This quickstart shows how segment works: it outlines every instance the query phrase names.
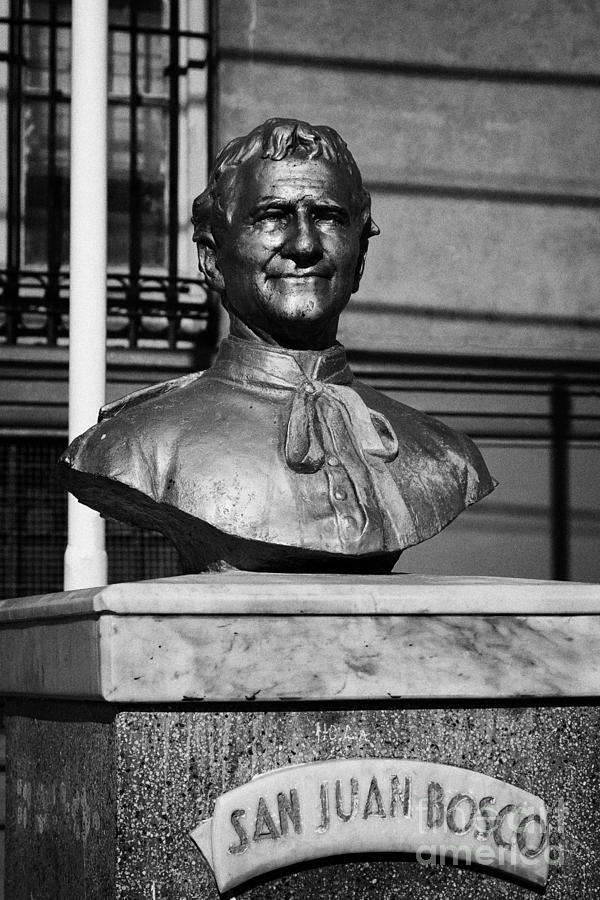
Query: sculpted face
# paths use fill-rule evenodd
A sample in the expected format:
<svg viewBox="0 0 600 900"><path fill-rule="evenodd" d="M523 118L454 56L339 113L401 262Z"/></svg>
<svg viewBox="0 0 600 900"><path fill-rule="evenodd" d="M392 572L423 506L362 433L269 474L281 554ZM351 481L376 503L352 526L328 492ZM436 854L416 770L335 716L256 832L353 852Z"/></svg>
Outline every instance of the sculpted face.
<svg viewBox="0 0 600 900"><path fill-rule="evenodd" d="M229 307L248 324L266 332L285 347L318 348L330 345L335 337L338 316L358 286L361 222L352 210L352 185L349 177L342 169L327 161L289 157L283 160L252 160L237 169L228 205L230 222L219 235L216 262Z"/></svg>

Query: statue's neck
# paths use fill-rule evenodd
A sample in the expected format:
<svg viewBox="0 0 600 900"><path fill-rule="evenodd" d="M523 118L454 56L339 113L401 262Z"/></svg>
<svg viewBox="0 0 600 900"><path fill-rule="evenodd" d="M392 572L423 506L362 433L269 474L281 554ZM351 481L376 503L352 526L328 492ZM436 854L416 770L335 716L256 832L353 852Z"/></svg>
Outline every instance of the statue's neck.
<svg viewBox="0 0 600 900"><path fill-rule="evenodd" d="M227 309L230 319L230 335L245 340L257 342L290 350L309 350L320 351L336 345L337 320L329 322L327 328L321 333L317 333L311 338L306 337L295 341L287 341L283 339L279 339L263 330L254 326L250 326L231 310Z"/></svg>

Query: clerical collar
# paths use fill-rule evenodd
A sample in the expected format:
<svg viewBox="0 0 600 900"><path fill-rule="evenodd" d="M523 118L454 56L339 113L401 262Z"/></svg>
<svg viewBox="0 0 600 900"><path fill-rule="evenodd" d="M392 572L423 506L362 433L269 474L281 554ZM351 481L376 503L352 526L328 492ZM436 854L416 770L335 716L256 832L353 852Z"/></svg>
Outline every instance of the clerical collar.
<svg viewBox="0 0 600 900"><path fill-rule="evenodd" d="M298 384L306 380L350 384L354 378L347 363L344 346L337 343L323 350L293 350L268 342L232 314L230 334L221 344L211 371L211 375L238 378L246 382L255 380L285 387Z"/></svg>

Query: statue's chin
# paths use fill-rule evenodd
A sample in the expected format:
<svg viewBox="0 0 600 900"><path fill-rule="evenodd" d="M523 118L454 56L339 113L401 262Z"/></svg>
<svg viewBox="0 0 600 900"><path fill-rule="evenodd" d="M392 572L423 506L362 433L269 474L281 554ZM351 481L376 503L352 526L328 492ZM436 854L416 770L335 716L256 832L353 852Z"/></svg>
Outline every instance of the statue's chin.
<svg viewBox="0 0 600 900"><path fill-rule="evenodd" d="M319 277L274 278L260 299L264 314L280 317L287 320L299 321L305 319L311 321L324 321L340 313L341 309L346 305L347 299L342 297L331 279Z"/></svg>
<svg viewBox="0 0 600 900"><path fill-rule="evenodd" d="M330 280L313 278L309 279L291 279L277 279L277 289L253 291L253 303L243 302L237 304L228 297L225 301L226 307L257 334L267 335L281 345L293 349L323 349L335 342L339 315L349 299L332 294ZM317 281L322 283L314 287Z"/></svg>
<svg viewBox="0 0 600 900"><path fill-rule="evenodd" d="M341 301L336 297L313 290L307 290L308 286L301 284L296 289L279 292L276 297L272 295L262 305L262 314L264 321L268 321L273 326L285 329L290 328L311 331L327 328L331 322L336 322L347 301Z"/></svg>

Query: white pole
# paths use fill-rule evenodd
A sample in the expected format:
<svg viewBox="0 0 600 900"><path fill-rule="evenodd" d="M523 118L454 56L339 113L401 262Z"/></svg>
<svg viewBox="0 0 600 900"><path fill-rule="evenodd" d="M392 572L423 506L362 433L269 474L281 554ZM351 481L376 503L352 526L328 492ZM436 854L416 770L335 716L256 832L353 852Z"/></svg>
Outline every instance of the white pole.
<svg viewBox="0 0 600 900"><path fill-rule="evenodd" d="M96 423L99 407L105 402L106 344L107 124L107 74L108 0L73 0L72 9L71 136L69 375L69 441ZM105 548L104 522L97 513L83 506L69 495L68 520L68 544L65 555L64 578L66 590L105 584L107 579L107 559Z"/></svg>

